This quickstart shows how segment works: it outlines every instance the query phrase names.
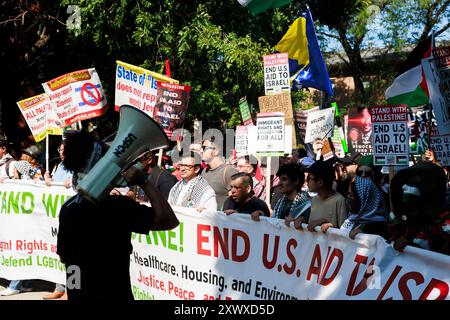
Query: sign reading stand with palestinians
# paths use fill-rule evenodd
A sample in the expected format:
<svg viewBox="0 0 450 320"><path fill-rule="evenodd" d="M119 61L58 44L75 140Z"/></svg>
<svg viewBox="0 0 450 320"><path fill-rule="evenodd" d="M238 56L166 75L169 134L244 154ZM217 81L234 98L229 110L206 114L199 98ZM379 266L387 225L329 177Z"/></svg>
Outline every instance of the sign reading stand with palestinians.
<svg viewBox="0 0 450 320"><path fill-rule="evenodd" d="M103 115L107 108L107 101L98 75L95 68L76 71L66 74L42 84L45 91L49 97L58 119L63 127L79 121L85 120Z"/></svg>
<svg viewBox="0 0 450 320"><path fill-rule="evenodd" d="M119 111L121 105L130 105L144 112L153 118L154 114L154 110L157 100L157 82L160 81L178 84L178 81L157 73L129 64L117 60L116 77L115 104L115 110Z"/></svg>
<svg viewBox="0 0 450 320"><path fill-rule="evenodd" d="M371 111L372 123L372 128L373 132L372 137L373 153L374 165L408 165L409 161L409 130L407 125L408 119L408 105L398 105L396 106L382 106L372 107Z"/></svg>
<svg viewBox="0 0 450 320"><path fill-rule="evenodd" d="M258 156L265 156L269 157L274 156L283 156L285 149L285 143L284 139L285 135L285 124L284 119L285 115L281 112L274 112L270 113L257 113L257 140L256 151Z"/></svg>
<svg viewBox="0 0 450 320"><path fill-rule="evenodd" d="M286 92L290 93L290 79L289 70L288 53L278 53L274 54L263 56L264 65L265 95L277 94L278 93Z"/></svg>

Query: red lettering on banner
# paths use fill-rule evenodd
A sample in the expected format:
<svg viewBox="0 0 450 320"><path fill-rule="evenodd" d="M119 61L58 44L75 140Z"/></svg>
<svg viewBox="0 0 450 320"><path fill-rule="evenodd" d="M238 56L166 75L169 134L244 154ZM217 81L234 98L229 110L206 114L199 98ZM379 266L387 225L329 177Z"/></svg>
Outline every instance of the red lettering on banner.
<svg viewBox="0 0 450 320"><path fill-rule="evenodd" d="M232 260L236 262L241 262L246 261L248 257L250 252L250 241L248 236L245 232L238 230L232 230ZM238 238L240 238L244 240L244 250L242 254L240 255L237 254L237 246Z"/></svg>
<svg viewBox="0 0 450 320"><path fill-rule="evenodd" d="M340 249L334 248L327 262L325 269L322 274L322 278L320 282L321 285L326 286L330 284L335 278L338 273L339 272L343 262L343 253ZM337 260L337 265L335 269L333 274L330 277L326 278L326 276L329 270L334 259L335 258L339 259Z"/></svg>
<svg viewBox="0 0 450 320"><path fill-rule="evenodd" d="M313 255L308 273L307 278L308 282L310 280L313 274L317 275L317 282L319 282L321 269L322 269L321 258L321 254L320 245L316 244Z"/></svg>
<svg viewBox="0 0 450 320"><path fill-rule="evenodd" d="M248 259L250 251L250 238L246 233L240 230L231 229L231 260L237 262L242 262ZM219 246L222 251L224 259L229 259L229 229L224 228L223 233L223 238L219 227L213 226L212 242L213 252L215 258L219 257ZM205 235L204 232L211 232L211 226L207 225L197 224L197 253L202 255L211 256L211 250L205 249L204 246L205 243L210 243L210 237ZM242 239L244 244L242 253L237 252L239 239Z"/></svg>
<svg viewBox="0 0 450 320"><path fill-rule="evenodd" d="M288 257L291 262L291 266L289 268L286 263L285 263L283 267L284 271L288 274L292 274L295 271L296 267L296 260L293 254L292 255L291 247L295 248L293 249L297 248L298 245L296 240L294 239L290 239L287 244L287 249L286 247Z"/></svg>
<svg viewBox="0 0 450 320"><path fill-rule="evenodd" d="M194 292L186 290L182 288L177 286L173 283L170 281L169 280L168 293L171 294L172 294L181 299L186 300L194 300L195 298Z"/></svg>
<svg viewBox="0 0 450 320"><path fill-rule="evenodd" d="M367 289L367 286L369 277L373 275L373 266L375 262L375 258L372 259L365 271L363 278L356 287L354 290L354 288L360 265L362 264L366 265L367 263L368 257L357 254L354 260L357 264L354 269L352 273L348 287L346 293L349 296L355 296L360 294ZM370 268L372 271L370 272Z"/></svg>
<svg viewBox="0 0 450 320"><path fill-rule="evenodd" d="M206 225L198 224L197 227L197 254L209 256L211 255L211 251L209 250L203 249L203 243L208 242L209 238L205 236L202 235L203 231L209 231L211 230L211 226L210 225Z"/></svg>
<svg viewBox="0 0 450 320"><path fill-rule="evenodd" d="M419 300L427 300L433 290L433 289L437 289L439 292L439 296L435 299L433 300L444 300L447 296L449 292L449 288L448 284L440 280L433 278L425 289L421 296L420 295Z"/></svg>
<svg viewBox="0 0 450 320"><path fill-rule="evenodd" d="M219 244L220 242L220 246L224 259L229 259L228 240L228 231L229 231L226 227L224 230L224 238L222 238L222 236L218 227L214 227L213 230L214 253L214 257L218 257L219 251Z"/></svg>
<svg viewBox="0 0 450 320"><path fill-rule="evenodd" d="M401 271L402 267L397 265L394 270L390 277L377 298L377 300L382 300L384 296L390 287L400 271ZM387 299L385 300L392 300L393 298L391 297Z"/></svg>
<svg viewBox="0 0 450 320"><path fill-rule="evenodd" d="M398 286L404 300L412 300L412 295L410 290L409 289L407 284L409 280L413 280L416 282L416 286L421 284L425 281L423 275L418 272L408 272L401 277L399 281Z"/></svg>
<svg viewBox="0 0 450 320"><path fill-rule="evenodd" d="M269 244L269 239L271 235L267 234L264 234L263 247L263 252L262 261L265 268L270 269L268 270L273 269L276 264L277 260L279 246L279 242L280 238L277 234L274 239L274 245L273 250L269 251L273 252L272 259L271 261L268 260Z"/></svg>

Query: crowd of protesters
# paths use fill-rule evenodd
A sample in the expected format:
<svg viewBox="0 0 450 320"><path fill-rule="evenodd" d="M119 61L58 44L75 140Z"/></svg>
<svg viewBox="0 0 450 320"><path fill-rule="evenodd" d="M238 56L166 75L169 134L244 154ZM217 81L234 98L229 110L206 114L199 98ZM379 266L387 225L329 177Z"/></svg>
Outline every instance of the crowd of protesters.
<svg viewBox="0 0 450 320"><path fill-rule="evenodd" d="M381 167L374 166L372 156L363 156L359 154L348 155L343 158L335 157L326 161L317 159L315 154L308 156L303 149L293 150L290 155L277 159L279 165L275 173L270 176L270 181L266 180L267 157L260 159L252 155L224 158L223 147L212 138L202 141L201 147L178 151L177 158L172 151L165 154L159 166L157 152L147 152L139 158L149 181L164 197L170 205L195 209L199 213L220 211L227 215L239 214L249 214L256 224L263 217L282 219L286 225L302 231L306 224L309 231L327 233L331 227L346 231L352 240L360 233L377 235L392 243L395 249L402 251L406 244L450 255L450 222L448 188L448 171L437 162L432 151L428 150L422 160L410 167L399 171L390 181L388 175L382 173ZM3 134L0 138L0 179L19 179L41 181L49 185L55 182L62 183L67 188L73 187L72 173L64 167L64 139L58 148L59 160L48 173L41 166L42 152L34 145L22 150L14 157L9 153L7 139ZM113 189L110 195L124 195L141 202L149 201L138 187ZM13 281L0 295L10 295L29 290L29 281ZM46 295L44 299L64 299L65 286L59 283L52 294Z"/></svg>

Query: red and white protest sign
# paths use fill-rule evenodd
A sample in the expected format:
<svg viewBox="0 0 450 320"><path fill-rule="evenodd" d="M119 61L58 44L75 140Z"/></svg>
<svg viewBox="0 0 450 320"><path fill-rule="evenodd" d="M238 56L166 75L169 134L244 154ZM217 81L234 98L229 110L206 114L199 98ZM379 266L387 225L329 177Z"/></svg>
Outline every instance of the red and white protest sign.
<svg viewBox="0 0 450 320"><path fill-rule="evenodd" d="M276 93L289 92L290 94L290 77L289 72L288 53L277 53L275 54L267 55L263 57L264 67L264 73L265 95L278 94Z"/></svg>
<svg viewBox="0 0 450 320"><path fill-rule="evenodd" d="M107 110L107 101L98 74L94 68L76 71L66 74L46 82L42 84L45 91L49 97L54 111L62 126L66 126L78 121L86 120L92 118L100 116Z"/></svg>

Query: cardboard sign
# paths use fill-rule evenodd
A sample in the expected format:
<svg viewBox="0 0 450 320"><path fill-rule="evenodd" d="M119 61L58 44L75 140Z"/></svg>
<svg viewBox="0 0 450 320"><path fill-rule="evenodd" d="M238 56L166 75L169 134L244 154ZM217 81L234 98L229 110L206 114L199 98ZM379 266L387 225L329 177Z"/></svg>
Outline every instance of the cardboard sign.
<svg viewBox="0 0 450 320"><path fill-rule="evenodd" d="M240 111L242 119L244 126L253 125L253 122L249 108L248 101L247 103L246 97L244 97L240 99L239 104Z"/></svg>
<svg viewBox="0 0 450 320"><path fill-rule="evenodd" d="M409 153L409 130L407 125L408 117L407 113L408 109L407 105L398 105L396 106L378 106L371 109L373 135L372 136L373 153L374 165L407 165L409 161L408 159Z"/></svg>
<svg viewBox="0 0 450 320"><path fill-rule="evenodd" d="M307 119L307 123L305 137L305 143L312 143L316 139L324 139L332 136L333 132L334 124L334 120L335 108L328 108L318 111L309 113Z"/></svg>
<svg viewBox="0 0 450 320"><path fill-rule="evenodd" d="M288 53L278 53L276 54L267 55L263 57L264 67L265 91L265 95L278 94L276 93L286 92L290 93L290 77L289 70Z"/></svg>
<svg viewBox="0 0 450 320"><path fill-rule="evenodd" d="M285 134L284 130L285 128L284 117L284 113L278 112L274 112L272 113L258 113L257 118L257 143L256 152L258 156L265 156L269 157L274 156L283 156L285 149L285 140L284 142Z"/></svg>
<svg viewBox="0 0 450 320"><path fill-rule="evenodd" d="M430 99L439 129L440 134L444 134L445 135L450 134L450 46L433 50L433 56L428 58L422 59L422 64L430 95Z"/></svg>
<svg viewBox="0 0 450 320"><path fill-rule="evenodd" d="M258 97L258 101L261 114L262 113L279 112L283 112L285 115L285 125L290 125L294 127L294 121L292 105L290 93L282 93L274 95ZM292 136L292 144L294 147L297 143L295 133Z"/></svg>
<svg viewBox="0 0 450 320"><path fill-rule="evenodd" d="M154 111L153 117L160 125L170 140L174 130L182 128L184 123L188 106L191 87L189 86L177 84L172 84L165 82L157 82L157 102Z"/></svg>
<svg viewBox="0 0 450 320"><path fill-rule="evenodd" d="M371 116L370 109L366 108L361 109L355 108L351 108L349 111L348 121L347 142L349 152L353 155L357 153L364 155L372 155L372 129Z"/></svg>

